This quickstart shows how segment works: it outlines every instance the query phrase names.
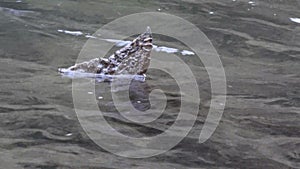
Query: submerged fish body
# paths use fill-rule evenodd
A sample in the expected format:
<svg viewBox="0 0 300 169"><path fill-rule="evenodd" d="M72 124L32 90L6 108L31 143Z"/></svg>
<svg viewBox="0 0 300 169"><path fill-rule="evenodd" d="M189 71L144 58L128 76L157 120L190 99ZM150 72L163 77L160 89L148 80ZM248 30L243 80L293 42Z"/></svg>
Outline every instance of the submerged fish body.
<svg viewBox="0 0 300 169"><path fill-rule="evenodd" d="M134 75L142 75L146 73L150 63L150 54L153 46L152 41L152 34L150 28L151 27L147 27L147 31L140 35L129 44L122 48L118 50L108 58L96 58L89 61L84 62L76 64L66 69L59 69L59 72L63 73L73 71L86 73L90 73L106 75L127 75L125 74Z"/></svg>

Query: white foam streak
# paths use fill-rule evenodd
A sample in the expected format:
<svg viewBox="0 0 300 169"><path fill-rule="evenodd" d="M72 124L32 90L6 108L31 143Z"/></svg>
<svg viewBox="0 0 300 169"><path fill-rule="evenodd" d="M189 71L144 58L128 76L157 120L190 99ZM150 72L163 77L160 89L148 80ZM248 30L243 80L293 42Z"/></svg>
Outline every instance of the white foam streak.
<svg viewBox="0 0 300 169"><path fill-rule="evenodd" d="M62 30L58 30L58 32L61 32L67 34L78 36L82 35L84 34L80 31L74 31Z"/></svg>
<svg viewBox="0 0 300 169"><path fill-rule="evenodd" d="M115 46L122 47L128 45L132 42L130 41L117 40L113 39L104 39L105 41L114 43L117 45Z"/></svg>
<svg viewBox="0 0 300 169"><path fill-rule="evenodd" d="M290 18L291 21L298 23L300 23L300 18Z"/></svg>
<svg viewBox="0 0 300 169"><path fill-rule="evenodd" d="M155 45L153 45L153 50L159 52L173 53L177 53L179 50L175 48L172 48L163 46L159 47Z"/></svg>
<svg viewBox="0 0 300 169"><path fill-rule="evenodd" d="M195 53L191 51L185 50L184 50L180 53L183 55L195 55Z"/></svg>
<svg viewBox="0 0 300 169"><path fill-rule="evenodd" d="M87 34L89 35L85 35L86 38L96 39L98 38L94 36Z"/></svg>

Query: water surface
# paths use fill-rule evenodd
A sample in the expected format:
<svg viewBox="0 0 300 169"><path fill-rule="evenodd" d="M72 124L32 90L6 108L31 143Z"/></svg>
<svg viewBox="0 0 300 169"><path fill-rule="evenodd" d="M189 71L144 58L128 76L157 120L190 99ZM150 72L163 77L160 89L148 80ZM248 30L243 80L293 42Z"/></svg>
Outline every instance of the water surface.
<svg viewBox="0 0 300 169"><path fill-rule="evenodd" d="M0 0L0 79L1 83L0 112L0 160L2 168L170 168L300 168L300 89L299 84L300 60L300 2L296 0L259 0L255 1L237 0L199 0L148 1L132 0L122 1L94 0L80 1L68 0L64 1L56 0L47 1L31 0L9 1ZM94 32L106 23L125 15L149 11L165 12L179 16L191 22L201 29L210 39L220 55L226 73L228 92L226 108L221 121L214 135L205 144L198 144L198 137L207 114L210 98L210 85L207 73L198 56L176 54L184 60L197 75L201 100L198 118L193 129L181 143L165 154L145 159L128 159L116 156L99 147L85 134L78 121L73 107L71 79L63 77L57 73L57 67L66 67L74 64L83 45ZM108 120L118 131L136 137L156 135L168 128L175 119L180 106L180 93L176 84L169 75L159 71L149 71L147 83L136 82L132 90L133 105L138 109L143 110L148 108L147 94L151 87L164 89L168 98L168 112L154 125L160 127L143 126L125 122L113 107L108 90L110 83L101 83L97 92L99 106L103 109ZM171 47L182 50L190 50L179 42L156 35L155 38L157 45Z"/></svg>

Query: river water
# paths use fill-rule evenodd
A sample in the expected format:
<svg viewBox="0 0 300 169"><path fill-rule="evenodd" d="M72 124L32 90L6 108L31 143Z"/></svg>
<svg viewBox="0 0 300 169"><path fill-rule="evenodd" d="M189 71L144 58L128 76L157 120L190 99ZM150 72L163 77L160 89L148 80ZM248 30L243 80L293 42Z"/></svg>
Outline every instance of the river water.
<svg viewBox="0 0 300 169"><path fill-rule="evenodd" d="M254 1L242 0L174 0L170 1L116 0L89 0L85 1L71 0L62 1L58 0L45 1L35 0L0 0L0 94L0 168L8 169L13 168L71 169L82 168L231 168L300 168L300 44L300 2L296 0L258 0ZM58 67L66 67L74 64L82 47L94 32L106 24L120 17L140 12L163 12L181 17L196 25L208 37L219 54L225 70L227 82L227 101L223 115L218 127L210 139L199 145L198 138L207 114L211 97L209 78L201 61L194 55L176 54L193 70L199 73L196 77L201 97L198 117L192 130L180 143L167 152L157 156L143 159L126 158L114 155L95 144L84 131L77 118L74 108L72 94L72 80L57 73ZM135 137L152 136L159 134L173 124L180 107L180 93L175 81L168 74L150 69L146 82L136 82L130 89L132 93L131 101L135 108L142 110L149 108L148 95L151 87L164 90L168 98L166 114L160 118L155 127L139 125L133 123L125 122L114 106L109 94L110 83L97 83L96 92L99 107L105 112L104 116L115 129L124 134ZM173 39L155 35L156 45L177 48L181 50L192 50Z"/></svg>

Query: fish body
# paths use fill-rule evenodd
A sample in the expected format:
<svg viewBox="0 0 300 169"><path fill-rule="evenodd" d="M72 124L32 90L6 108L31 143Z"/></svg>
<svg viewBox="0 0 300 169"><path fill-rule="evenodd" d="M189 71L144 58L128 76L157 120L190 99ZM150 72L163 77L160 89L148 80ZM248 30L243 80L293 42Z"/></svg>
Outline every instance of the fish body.
<svg viewBox="0 0 300 169"><path fill-rule="evenodd" d="M152 40L152 35L150 27L147 27L147 30L136 38L129 44L122 48L116 51L108 58L96 58L89 61L84 62L76 64L66 69L59 69L59 72L64 73L64 72L77 71L86 73L90 73L106 75L127 75L125 74L134 75L144 75L147 71L150 64L150 57L151 51L153 47Z"/></svg>

